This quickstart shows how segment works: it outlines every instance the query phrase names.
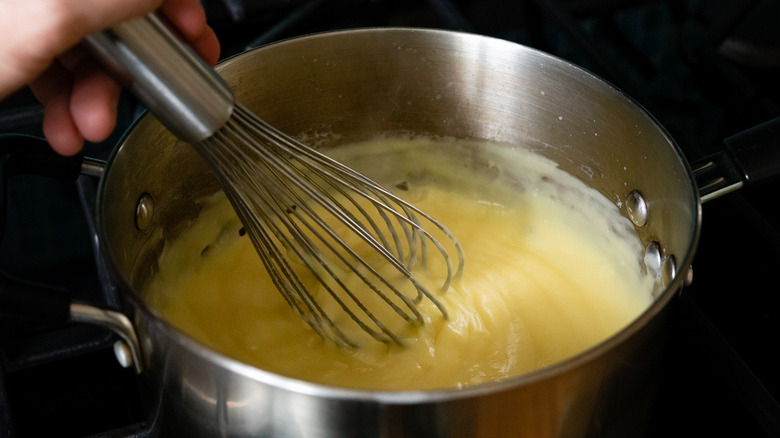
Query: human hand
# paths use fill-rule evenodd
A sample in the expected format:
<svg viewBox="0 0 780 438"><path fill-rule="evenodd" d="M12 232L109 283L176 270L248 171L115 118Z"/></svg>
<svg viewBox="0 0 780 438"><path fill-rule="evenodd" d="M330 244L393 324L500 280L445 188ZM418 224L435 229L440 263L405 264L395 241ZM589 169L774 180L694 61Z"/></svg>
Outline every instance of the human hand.
<svg viewBox="0 0 780 438"><path fill-rule="evenodd" d="M121 87L79 43L86 36L158 9L176 29L181 37L211 66L218 61L220 47L216 36L206 22L205 12L197 0L1 0L0 5L0 29L4 30L0 44L0 100L25 85L29 85L35 96L44 106L43 134L54 150L63 155L72 155L80 151L85 141L98 142L107 138L115 128L118 103Z"/></svg>

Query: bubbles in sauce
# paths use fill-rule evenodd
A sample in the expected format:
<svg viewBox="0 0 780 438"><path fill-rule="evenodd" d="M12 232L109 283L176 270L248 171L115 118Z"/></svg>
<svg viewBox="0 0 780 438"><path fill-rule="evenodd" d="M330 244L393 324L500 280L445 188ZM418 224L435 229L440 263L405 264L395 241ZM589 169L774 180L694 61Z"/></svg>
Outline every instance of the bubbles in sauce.
<svg viewBox="0 0 780 438"><path fill-rule="evenodd" d="M295 315L270 282L230 206L220 193L207 200L198 220L175 241L169 242L159 260L159 272L143 291L150 304L183 332L222 354L278 374L334 386L378 390L401 390L461 387L520 375L571 357L613 335L649 306L654 282L642 265L642 247L632 225L609 200L539 155L503 145L444 140L384 138L337 148L327 153L371 177L445 224L461 240L467 260L462 280L437 297L446 305L450 317L444 320L439 312L422 307L427 324L411 333L404 347L369 342L357 350L344 350L322 339Z"/></svg>

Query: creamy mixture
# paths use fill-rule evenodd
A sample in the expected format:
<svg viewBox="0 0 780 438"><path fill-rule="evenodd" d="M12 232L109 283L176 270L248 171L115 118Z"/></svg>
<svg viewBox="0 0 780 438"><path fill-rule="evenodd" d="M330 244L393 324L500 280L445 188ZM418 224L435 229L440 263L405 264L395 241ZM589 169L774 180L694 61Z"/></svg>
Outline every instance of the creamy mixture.
<svg viewBox="0 0 780 438"><path fill-rule="evenodd" d="M445 224L458 237L466 254L464 276L444 293L434 284L430 288L449 310L446 321L428 302L421 306L427 324L409 332L403 346L366 342L358 349L344 349L322 339L295 314L271 284L248 237L240 232L241 226L222 194L205 201L204 211L190 229L166 247L159 261L160 270L145 291L151 305L187 334L219 352L262 369L304 380L342 387L391 390L459 387L519 375L568 358L611 336L638 316L649 305L654 281L641 264L642 247L629 221L602 195L556 167L551 161L530 153L499 146L430 139L383 139L340 148L329 154L376 179Z"/></svg>

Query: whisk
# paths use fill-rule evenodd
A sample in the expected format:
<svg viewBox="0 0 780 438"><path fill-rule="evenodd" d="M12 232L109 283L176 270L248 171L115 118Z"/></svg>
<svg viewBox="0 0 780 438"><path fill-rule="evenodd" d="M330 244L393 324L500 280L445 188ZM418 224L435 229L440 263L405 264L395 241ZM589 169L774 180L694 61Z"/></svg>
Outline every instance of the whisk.
<svg viewBox="0 0 780 438"><path fill-rule="evenodd" d="M130 84L130 89L176 137L191 144L208 163L240 219L274 285L294 311L321 336L343 346L358 347L360 342L341 328L349 320L378 342L403 344L398 322L404 327L425 324L421 304L427 300L446 319L446 306L411 271L427 267L433 254L445 267L440 289L445 292L464 270L463 247L444 225L361 174L277 130L236 101L230 89L218 75L187 48L152 14L89 37L86 41L105 63ZM391 323L384 319L393 314Z"/></svg>

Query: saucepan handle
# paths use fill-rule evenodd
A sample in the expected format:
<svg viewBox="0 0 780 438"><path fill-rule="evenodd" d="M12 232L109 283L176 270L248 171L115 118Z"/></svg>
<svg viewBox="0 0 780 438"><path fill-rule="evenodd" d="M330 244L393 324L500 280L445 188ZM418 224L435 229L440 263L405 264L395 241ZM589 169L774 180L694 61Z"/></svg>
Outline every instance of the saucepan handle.
<svg viewBox="0 0 780 438"><path fill-rule="evenodd" d="M126 367L133 366L139 374L143 369L140 347L137 336L130 320L123 314L114 310L102 309L91 305L73 302L67 292L47 286L35 284L17 279L5 273L0 273L0 337L10 337L63 326L68 323L86 323L100 326L110 329L122 339L114 344L114 351L121 364Z"/></svg>
<svg viewBox="0 0 780 438"><path fill-rule="evenodd" d="M702 202L705 202L736 190L748 184L755 185L772 179L780 175L780 117L779 117L727 138L723 141L725 149L692 164Z"/></svg>

